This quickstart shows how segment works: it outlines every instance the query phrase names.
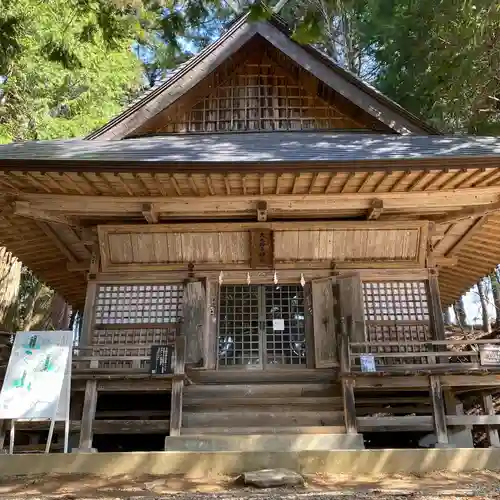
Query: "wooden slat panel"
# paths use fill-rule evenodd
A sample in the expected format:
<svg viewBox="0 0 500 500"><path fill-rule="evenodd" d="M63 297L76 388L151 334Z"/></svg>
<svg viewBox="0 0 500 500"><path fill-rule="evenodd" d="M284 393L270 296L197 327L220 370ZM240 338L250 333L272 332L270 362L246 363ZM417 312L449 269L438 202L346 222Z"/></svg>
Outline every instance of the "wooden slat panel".
<svg viewBox="0 0 500 500"><path fill-rule="evenodd" d="M275 230L275 257L277 261L304 260L328 260L347 261L354 260L358 261L365 260L402 260L415 261L419 258L420 233L419 229L379 229L375 230L354 228L350 230L337 229L317 230Z"/></svg>
<svg viewBox="0 0 500 500"><path fill-rule="evenodd" d="M333 284L336 278L325 278L312 281L311 285L312 289L313 318L314 334L315 366L319 368L333 367L338 365L337 346L335 331Z"/></svg>

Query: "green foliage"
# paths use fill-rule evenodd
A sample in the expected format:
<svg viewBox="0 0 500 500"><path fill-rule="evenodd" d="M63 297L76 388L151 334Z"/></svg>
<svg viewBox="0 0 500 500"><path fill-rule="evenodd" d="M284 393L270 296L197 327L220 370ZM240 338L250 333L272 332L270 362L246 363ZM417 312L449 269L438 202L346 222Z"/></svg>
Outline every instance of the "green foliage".
<svg viewBox="0 0 500 500"><path fill-rule="evenodd" d="M122 108L129 93L137 89L140 83L140 63L131 51L136 20L130 21L130 11L101 1L79 0L17 0L8 4L0 13L0 26L10 26L9 30L0 30L0 132L0 142L81 136L104 123ZM115 22L110 22L111 10L115 13Z"/></svg>
<svg viewBox="0 0 500 500"><path fill-rule="evenodd" d="M426 118L442 129L483 134L496 134L500 132L500 25L500 3L487 0L439 0L360 0L356 7L358 15L358 29L363 35L363 43L370 53L376 68L376 82L380 90L393 98L404 107Z"/></svg>

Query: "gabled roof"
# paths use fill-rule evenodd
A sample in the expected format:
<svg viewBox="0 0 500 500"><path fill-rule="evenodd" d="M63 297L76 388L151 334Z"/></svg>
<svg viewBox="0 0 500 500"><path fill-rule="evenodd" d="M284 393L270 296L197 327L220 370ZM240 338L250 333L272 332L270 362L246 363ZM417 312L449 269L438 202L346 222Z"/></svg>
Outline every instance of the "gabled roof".
<svg viewBox="0 0 500 500"><path fill-rule="evenodd" d="M85 139L121 139L127 137L136 129L175 101L191 89L255 36L259 35L331 88L356 105L399 134L439 134L436 130L354 75L342 68L319 50L310 45L301 45L291 39L290 31L280 18L273 15L270 20L251 22L247 13L232 24L222 36L198 54L172 71L162 80L129 105L125 110L102 127L88 135Z"/></svg>

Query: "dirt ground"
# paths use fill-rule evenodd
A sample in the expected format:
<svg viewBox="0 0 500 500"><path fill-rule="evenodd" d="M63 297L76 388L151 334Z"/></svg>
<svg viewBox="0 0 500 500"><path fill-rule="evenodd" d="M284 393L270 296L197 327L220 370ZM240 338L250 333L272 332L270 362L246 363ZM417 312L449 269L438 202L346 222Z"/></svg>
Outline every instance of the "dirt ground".
<svg viewBox="0 0 500 500"><path fill-rule="evenodd" d="M219 499L223 500L268 499L327 500L342 499L375 498L379 500L404 498L433 500L500 498L500 473L484 471L469 474L434 473L423 476L383 476L361 477L310 475L306 477L306 486L302 488L258 490L240 485L236 478L222 477L215 480L195 480L172 476L166 477L148 476L144 477L114 477L110 478L76 475L13 477L0 479L0 498L13 499L46 500L50 499L73 500L81 499L120 500L125 499L136 500L159 499L198 500Z"/></svg>

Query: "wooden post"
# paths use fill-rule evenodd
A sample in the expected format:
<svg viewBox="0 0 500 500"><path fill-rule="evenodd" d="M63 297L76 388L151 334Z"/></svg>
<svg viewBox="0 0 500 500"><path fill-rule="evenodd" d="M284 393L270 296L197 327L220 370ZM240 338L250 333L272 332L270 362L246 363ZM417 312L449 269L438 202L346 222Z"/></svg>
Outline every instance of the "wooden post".
<svg viewBox="0 0 500 500"><path fill-rule="evenodd" d="M198 366L202 360L202 347L204 344L203 337L205 332L206 312L206 293L205 284L201 281L188 281L184 284L183 299L184 304L183 311L183 320L182 329L186 342L186 362Z"/></svg>
<svg viewBox="0 0 500 500"><path fill-rule="evenodd" d="M482 402L485 414L488 415L495 415L495 410L493 405L493 401L491 393L483 392L482 395ZM490 426L486 426L486 429L489 441L490 447L496 448L500 447L500 442L498 430L497 428Z"/></svg>
<svg viewBox="0 0 500 500"><path fill-rule="evenodd" d="M7 420L1 420L0 423L0 452L4 449L6 436L7 424Z"/></svg>
<svg viewBox="0 0 500 500"><path fill-rule="evenodd" d="M429 289L430 307L429 311L431 316L434 340L445 340L445 327L441 305L437 270L431 269L429 272Z"/></svg>
<svg viewBox="0 0 500 500"><path fill-rule="evenodd" d="M170 419L170 436L179 436L182 423L183 390L184 384L185 357L186 351L186 339L182 336L180 336L176 339L175 352L174 378L172 385Z"/></svg>
<svg viewBox="0 0 500 500"><path fill-rule="evenodd" d="M445 407L443 393L440 380L438 376L430 376L429 379L431 402L432 402L434 427L437 441L436 447L449 447L449 441L446 422Z"/></svg>
<svg viewBox="0 0 500 500"><path fill-rule="evenodd" d="M207 280L206 291L206 302L207 302L205 314L206 314L204 334L203 350L204 368L212 370L216 369L218 352L217 347L217 329L218 291L218 283L215 281L211 281Z"/></svg>
<svg viewBox="0 0 500 500"><path fill-rule="evenodd" d="M79 447L79 451L84 452L88 452L92 451L93 431L93 426L96 410L98 393L97 388L97 380L88 380L86 383L84 402L81 423Z"/></svg>
<svg viewBox="0 0 500 500"><path fill-rule="evenodd" d="M346 430L346 434L358 434L357 426L356 413L355 403L354 388L355 382L353 378L349 377L342 377L342 388L344 411L344 418Z"/></svg>
<svg viewBox="0 0 500 500"><path fill-rule="evenodd" d="M99 256L97 244L93 250L88 277L87 289L86 294L84 312L82 319L81 336L80 334L79 345L84 347L92 344L93 331L95 312L95 302L97 291L97 285L94 279L99 270Z"/></svg>

